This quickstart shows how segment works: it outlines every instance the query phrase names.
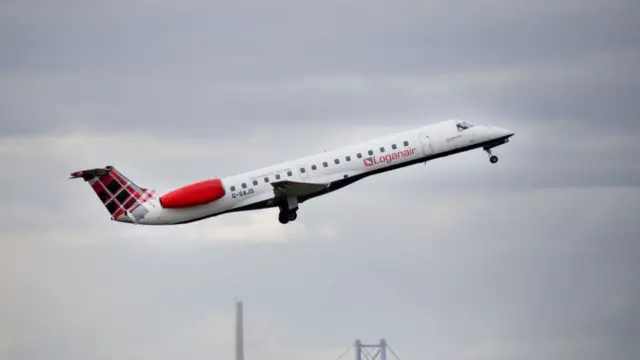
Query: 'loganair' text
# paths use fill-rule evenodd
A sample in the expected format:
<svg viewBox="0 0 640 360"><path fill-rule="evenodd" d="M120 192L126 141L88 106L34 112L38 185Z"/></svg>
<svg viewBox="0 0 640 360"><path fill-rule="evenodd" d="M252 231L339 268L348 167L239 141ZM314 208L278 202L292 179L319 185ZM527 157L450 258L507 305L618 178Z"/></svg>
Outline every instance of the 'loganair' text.
<svg viewBox="0 0 640 360"><path fill-rule="evenodd" d="M404 157L408 157L414 155L416 148L409 149L385 155L375 156L369 158L363 159L364 166L372 166L383 163L390 163L396 160Z"/></svg>

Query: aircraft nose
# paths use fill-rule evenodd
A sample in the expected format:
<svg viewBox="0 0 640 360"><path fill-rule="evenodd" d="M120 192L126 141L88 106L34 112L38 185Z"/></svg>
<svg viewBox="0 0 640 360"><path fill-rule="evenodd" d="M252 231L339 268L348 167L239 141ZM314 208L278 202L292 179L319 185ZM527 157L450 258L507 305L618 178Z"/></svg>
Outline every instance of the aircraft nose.
<svg viewBox="0 0 640 360"><path fill-rule="evenodd" d="M512 131L504 128L496 127L494 127L493 130L494 134L498 137L507 137L507 138L512 136L516 134Z"/></svg>

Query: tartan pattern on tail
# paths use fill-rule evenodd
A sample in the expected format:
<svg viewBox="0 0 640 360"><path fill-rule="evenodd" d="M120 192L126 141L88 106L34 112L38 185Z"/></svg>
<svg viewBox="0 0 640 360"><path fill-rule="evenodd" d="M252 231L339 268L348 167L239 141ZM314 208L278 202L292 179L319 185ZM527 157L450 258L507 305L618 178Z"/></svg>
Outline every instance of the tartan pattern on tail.
<svg viewBox="0 0 640 360"><path fill-rule="evenodd" d="M87 181L107 209L111 215L112 220L116 220L122 217L128 217L128 213L138 221L144 217L149 211L142 204L154 197L154 191L143 188L135 184L113 167L109 166L102 171L96 171L92 173L85 171L88 176L84 176L85 181Z"/></svg>

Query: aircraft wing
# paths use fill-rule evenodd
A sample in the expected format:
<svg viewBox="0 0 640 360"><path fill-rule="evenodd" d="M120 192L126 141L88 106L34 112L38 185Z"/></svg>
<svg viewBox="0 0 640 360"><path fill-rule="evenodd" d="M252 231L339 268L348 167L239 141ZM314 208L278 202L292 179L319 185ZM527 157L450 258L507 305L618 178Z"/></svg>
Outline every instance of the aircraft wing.
<svg viewBox="0 0 640 360"><path fill-rule="evenodd" d="M327 188L330 185L327 183L309 183L305 182L283 181L278 181L272 183L276 197L296 196L300 197L313 194L321 191Z"/></svg>

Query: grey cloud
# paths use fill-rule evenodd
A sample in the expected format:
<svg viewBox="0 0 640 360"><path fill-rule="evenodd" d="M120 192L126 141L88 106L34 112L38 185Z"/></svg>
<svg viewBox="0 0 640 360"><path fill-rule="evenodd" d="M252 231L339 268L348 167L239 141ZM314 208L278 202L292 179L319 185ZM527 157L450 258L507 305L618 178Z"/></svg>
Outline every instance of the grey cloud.
<svg viewBox="0 0 640 360"><path fill-rule="evenodd" d="M115 2L103 5L73 2L54 7L21 5L7 11L11 23L35 25L25 35L36 33L42 37L31 37L18 48L40 50L43 43L63 46L62 51L50 55L65 55L63 63L81 64L82 60L99 61L93 65L121 63L124 59L147 67L151 58L155 64L177 59L219 64L230 58L255 59L256 54L262 58L260 62L252 61L262 76L267 68L258 66L266 60L269 67L277 65L267 60L276 60L281 64L277 70L290 69L294 64L332 66L357 66L347 69L357 71L378 64L387 72L390 66L413 65L423 69L425 64L461 63L466 66L483 60L483 55L504 62L504 55L530 61L541 56L569 56L583 49L618 48L638 39L632 31L633 21L632 11L638 6L632 1L591 2L590 6L582 2L524 5L512 5L494 1L484 1L463 8L453 5L407 2L398 2L391 6L384 2L324 2L320 4L296 4L278 1L247 4L188 1L177 7L167 3L148 4L132 2ZM44 16L35 16L30 24L25 16L35 13ZM281 62L287 56L295 56L295 62ZM24 59L39 60L31 54ZM87 36L87 28L92 30L93 37ZM68 53L81 56L74 60Z"/></svg>
<svg viewBox="0 0 640 360"><path fill-rule="evenodd" d="M638 51L632 2L542 4L517 7L486 1L473 9L473 16L455 6L397 3L392 7L379 3L305 5L274 2L251 6L187 2L181 10L165 2L152 7L133 3L124 11L116 3L98 7L70 2L59 8L36 8L15 4L9 8L3 42L11 51L4 61L2 133L28 133L85 128L98 131L127 131L204 133L240 131L268 122L303 124L311 122L387 123L404 118L471 115L481 113L514 118L579 118L600 122L602 118L629 119L638 111L631 101L639 84L632 65L620 53ZM503 87L471 91L464 82L455 90L441 93L442 82L435 82L433 76L444 78L478 72L498 72L522 67L530 71L527 82L505 83ZM570 72L595 55L614 58L606 65L616 67L605 80L590 85L547 76L549 64L563 64L561 71ZM281 87L282 82L313 78L362 78L370 92L360 97L340 90L320 91L304 87L296 91ZM423 77L427 93L411 93L401 89L387 89L375 79L379 76ZM593 79L602 68L586 66L585 80ZM624 76L631 80L621 83L610 83ZM43 13L30 21L29 12Z"/></svg>
<svg viewBox="0 0 640 360"><path fill-rule="evenodd" d="M375 1L304 3L277 1L246 3L110 1L102 4L65 0L53 4L17 1L0 4L0 43L7 52L0 61L0 189L0 357L13 359L50 358L231 358L234 296L247 304L247 353L250 358L318 360L337 357L357 337L370 342L385 336L401 358L478 359L635 359L637 352L638 314L638 211L640 178L637 115L638 5L631 1L570 1L509 4L492 0L467 4ZM303 204L298 222L284 228L277 224L275 210L225 216L186 226L169 228L135 227L114 223L85 183L67 180L69 172L92 166L114 165L139 184L163 190L206 177L227 175L450 117L463 117L516 130L513 142L495 150L502 162L492 166L480 150L364 180L355 186Z"/></svg>
<svg viewBox="0 0 640 360"><path fill-rule="evenodd" d="M244 298L250 314L267 312L296 334L276 333L283 341L310 346L320 343L335 347L349 342L356 336L372 340L384 335L404 358L422 354L452 358L489 340L500 345L496 357L546 355L559 358L597 358L608 351L614 358L626 359L638 347L624 340L634 328L636 288L632 286L637 246L623 230L639 231L638 226L629 226L638 196L637 191L597 189L578 191L498 192L493 195L491 213L486 210L486 197L470 191L427 196L427 200L387 218L365 210L377 207L401 208L417 195L398 192L373 196L365 188L305 207L306 222L312 229L325 221L335 223L340 230L339 239L323 239L310 232L304 238L278 245L202 245L177 238L139 244L115 236L110 242L96 245L56 246L47 241L37 246L59 250L47 263L49 290L35 286L39 299L28 317L18 317L17 322L29 325L36 342L52 339L41 351L68 358L77 354L114 354L110 344L116 344L125 353L138 344L173 337L176 328L181 329L213 309L220 312L230 307L232 295ZM185 355L193 345L199 350L196 357L204 357L216 350L199 347L210 341L193 332L176 343L156 344L156 348ZM331 214L335 201L354 197L361 203L347 215ZM248 328L252 334L275 331L267 324ZM55 335L43 324L53 320L64 330ZM33 258L34 245L21 245L22 255ZM216 333L220 338L225 325L231 334L231 322L224 322ZM28 284L37 284L38 266L32 279L22 279ZM88 319L110 317L91 327ZM83 343L72 340L83 330ZM422 351L418 346L429 338L429 346ZM391 238L378 235L380 225ZM565 222L583 225L569 229ZM249 351L259 356L259 346ZM561 208L553 199L565 201ZM64 289L74 289L72 298ZM464 221L465 228L452 226Z"/></svg>

